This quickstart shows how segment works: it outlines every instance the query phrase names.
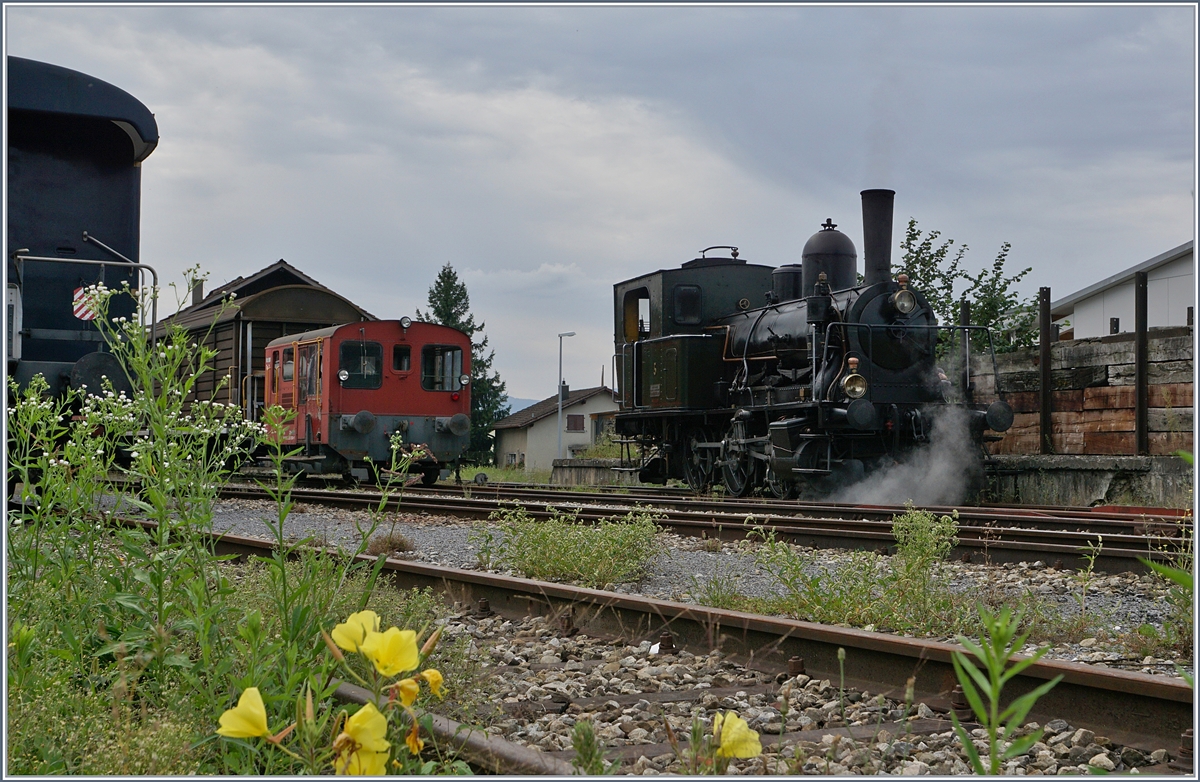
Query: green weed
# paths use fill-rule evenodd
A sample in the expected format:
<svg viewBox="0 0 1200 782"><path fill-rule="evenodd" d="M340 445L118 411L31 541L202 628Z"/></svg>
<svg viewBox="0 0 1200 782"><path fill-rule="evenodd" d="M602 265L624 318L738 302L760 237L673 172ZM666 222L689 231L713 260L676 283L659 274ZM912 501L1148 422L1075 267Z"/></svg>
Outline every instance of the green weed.
<svg viewBox="0 0 1200 782"><path fill-rule="evenodd" d="M554 510L551 519L541 520L531 517L520 504L493 513L491 519L499 524L505 538L497 547L496 555L499 561L530 578L574 582L597 588L634 580L642 575L649 560L655 552L655 538L659 529L651 512L646 509L635 510L620 518L605 519L594 525L577 522L577 513L565 513Z"/></svg>

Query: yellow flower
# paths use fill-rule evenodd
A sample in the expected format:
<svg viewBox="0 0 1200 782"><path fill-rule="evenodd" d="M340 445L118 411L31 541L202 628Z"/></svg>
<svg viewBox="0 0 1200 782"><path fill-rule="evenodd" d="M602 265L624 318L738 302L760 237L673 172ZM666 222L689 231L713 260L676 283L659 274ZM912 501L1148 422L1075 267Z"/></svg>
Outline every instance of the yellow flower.
<svg viewBox="0 0 1200 782"><path fill-rule="evenodd" d="M241 695L236 707L225 711L219 719L220 726L216 732L221 735L232 738L250 738L270 735L264 704L257 687L249 687Z"/></svg>
<svg viewBox="0 0 1200 782"><path fill-rule="evenodd" d="M373 703L368 703L346 721L343 730L334 742L333 748L337 755L335 770L337 774L381 776L385 774L390 744L385 738L387 731L386 717L380 713Z"/></svg>
<svg viewBox="0 0 1200 782"><path fill-rule="evenodd" d="M413 678L406 678L396 683L395 687L401 702L404 707L410 707L415 701L419 693L419 686L417 681Z"/></svg>
<svg viewBox="0 0 1200 782"><path fill-rule="evenodd" d="M418 755L423 748L424 742L419 736L419 731L418 724L414 721L410 730L406 737L406 744L410 752L414 755Z"/></svg>
<svg viewBox="0 0 1200 782"><path fill-rule="evenodd" d="M350 615L345 623L337 624L331 634L333 640L340 648L351 652L358 651L360 645L368 634L377 632L380 624L380 619L374 611L364 610Z"/></svg>
<svg viewBox="0 0 1200 782"><path fill-rule="evenodd" d="M437 669L426 669L420 674L427 681L433 694L440 698L442 697L443 683L443 677Z"/></svg>
<svg viewBox="0 0 1200 782"><path fill-rule="evenodd" d="M419 655L416 643L416 633L412 630L400 630L393 627L382 633L374 632L369 633L359 646L360 651L370 659L379 673L385 676L391 676L415 669L419 663Z"/></svg>
<svg viewBox="0 0 1200 782"><path fill-rule="evenodd" d="M747 723L734 712L730 711L723 715L719 712L715 715L713 723L713 734L719 741L717 755L721 757L744 758L751 758L761 755L762 749L758 733L750 729Z"/></svg>

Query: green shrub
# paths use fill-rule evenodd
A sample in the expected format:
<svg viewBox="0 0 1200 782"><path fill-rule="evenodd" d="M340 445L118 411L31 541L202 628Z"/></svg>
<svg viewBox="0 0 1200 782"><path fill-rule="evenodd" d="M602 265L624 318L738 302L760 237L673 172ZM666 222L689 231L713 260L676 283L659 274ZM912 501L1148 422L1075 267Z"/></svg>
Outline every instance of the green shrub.
<svg viewBox="0 0 1200 782"><path fill-rule="evenodd" d="M491 519L498 522L505 539L497 547L496 557L499 561L530 578L574 582L591 587L600 587L634 580L642 575L649 560L655 552L655 539L659 529L650 511L640 508L621 518L605 519L594 525L579 523L576 513L564 513L554 510L551 519L541 520L530 517L524 507L519 505L492 513Z"/></svg>

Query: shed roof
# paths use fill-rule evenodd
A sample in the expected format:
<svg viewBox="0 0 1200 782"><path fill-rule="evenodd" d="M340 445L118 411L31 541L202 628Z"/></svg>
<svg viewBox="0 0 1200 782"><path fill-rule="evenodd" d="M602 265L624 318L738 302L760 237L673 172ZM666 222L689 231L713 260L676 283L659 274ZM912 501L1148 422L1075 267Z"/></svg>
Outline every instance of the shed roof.
<svg viewBox="0 0 1200 782"><path fill-rule="evenodd" d="M163 319L162 324L178 323L186 328L198 325L207 325L212 322L213 314L207 310L217 307L230 293L237 294L233 304L221 317L220 321L229 320L263 293L289 288L312 288L334 298L360 313L363 319L374 320L378 318L342 296L322 285L281 258L279 261L247 277L239 277L212 290L197 304L189 305L174 315Z"/></svg>
<svg viewBox="0 0 1200 782"><path fill-rule="evenodd" d="M1077 303L1097 293L1133 279L1136 273L1150 271L1180 258L1193 251L1193 241L1190 240L1181 245L1087 287L1051 304L1051 316L1057 318L1070 314Z"/></svg>
<svg viewBox="0 0 1200 782"><path fill-rule="evenodd" d="M494 424L492 428L496 430L507 429L525 428L542 419L557 413L558 407L558 396L554 395L531 406L510 415ZM568 397L563 403L563 410L605 392L612 394L612 389L604 386L570 390Z"/></svg>

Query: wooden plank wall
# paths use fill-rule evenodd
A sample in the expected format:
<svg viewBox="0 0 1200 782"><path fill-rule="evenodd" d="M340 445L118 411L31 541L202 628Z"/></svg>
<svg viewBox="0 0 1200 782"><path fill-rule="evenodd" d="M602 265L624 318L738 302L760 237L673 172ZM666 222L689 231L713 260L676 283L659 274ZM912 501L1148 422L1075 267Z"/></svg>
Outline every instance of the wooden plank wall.
<svg viewBox="0 0 1200 782"><path fill-rule="evenodd" d="M1051 371L1054 386L1052 404L1052 440L1055 454L1128 455L1136 454L1135 425L1134 343L1132 334L1109 337L1064 341L1052 344ZM1188 328L1149 329L1149 447L1152 455L1173 453L1194 448L1192 336ZM1036 349L997 356L1001 387L1014 410L1014 424L1001 442L992 445L991 452L1003 454L1039 454L1039 355ZM980 365L980 391L988 395L993 389L991 368Z"/></svg>

